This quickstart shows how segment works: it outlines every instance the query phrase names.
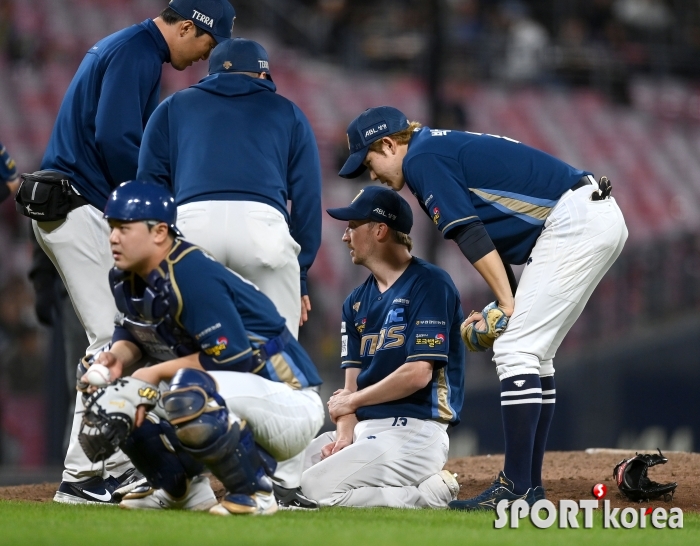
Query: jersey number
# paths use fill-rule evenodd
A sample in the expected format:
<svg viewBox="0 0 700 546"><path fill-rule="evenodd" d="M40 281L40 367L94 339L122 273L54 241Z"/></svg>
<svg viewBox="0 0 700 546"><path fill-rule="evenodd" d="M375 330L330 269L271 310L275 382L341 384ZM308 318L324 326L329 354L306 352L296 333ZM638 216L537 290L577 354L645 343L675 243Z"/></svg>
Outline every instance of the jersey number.
<svg viewBox="0 0 700 546"><path fill-rule="evenodd" d="M407 424L407 418L403 417L395 417L392 426L406 426Z"/></svg>
<svg viewBox="0 0 700 546"><path fill-rule="evenodd" d="M406 329L404 324L399 326L393 326L387 329L386 327L381 329L379 334L367 334L361 337L361 341L360 352L362 357L367 356L373 356L378 350L395 348L403 346L405 342L405 337L402 332Z"/></svg>

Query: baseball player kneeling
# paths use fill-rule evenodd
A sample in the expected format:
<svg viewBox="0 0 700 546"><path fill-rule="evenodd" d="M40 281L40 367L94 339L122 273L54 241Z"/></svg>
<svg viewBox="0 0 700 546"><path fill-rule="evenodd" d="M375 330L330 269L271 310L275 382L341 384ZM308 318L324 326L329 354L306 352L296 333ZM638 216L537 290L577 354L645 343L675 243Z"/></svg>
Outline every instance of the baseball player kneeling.
<svg viewBox="0 0 700 546"><path fill-rule="evenodd" d="M121 503L123 508L144 509L174 508L211 511L218 514L269 514L278 510L271 479L277 462L300 454L322 426L325 412L316 388L322 383L310 358L285 327L285 322L269 299L253 285L183 238L175 225L176 213L174 199L164 187L134 181L122 184L111 194L104 212L111 228L110 243L116 266L110 273L110 283L119 313L110 350L99 354L93 361L109 367L111 384L94 392L88 400L79 442L92 462L105 459L119 446L148 481L148 486L128 494ZM200 475L206 466L225 486L228 494L218 504L207 478ZM144 357L158 362L120 380L123 370ZM289 492L287 503L299 507L300 493ZM157 386L169 381L170 387L161 397ZM310 501L302 507L316 507Z"/></svg>
<svg viewBox="0 0 700 546"><path fill-rule="evenodd" d="M381 506L404 508L444 508L457 497L459 486L453 475L443 468L449 450L448 426L457 424L463 402L464 352L459 330L463 317L458 292L446 272L411 255L412 243L408 234L412 226L412 212L406 201L390 190L367 186L348 207L327 210L333 218L349 221L342 240L348 245L353 263L365 266L371 273L365 282L353 291L343 304L341 365L345 370L345 388L335 392L328 403L330 414L337 426L337 431L320 435L306 450L307 469L302 477L303 492L321 504L364 507Z"/></svg>

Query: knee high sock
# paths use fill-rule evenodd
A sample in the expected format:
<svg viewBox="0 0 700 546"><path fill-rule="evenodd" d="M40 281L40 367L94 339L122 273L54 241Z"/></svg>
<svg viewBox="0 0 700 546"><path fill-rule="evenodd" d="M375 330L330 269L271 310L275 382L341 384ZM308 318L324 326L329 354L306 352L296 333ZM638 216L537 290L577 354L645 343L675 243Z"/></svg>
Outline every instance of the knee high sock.
<svg viewBox="0 0 700 546"><path fill-rule="evenodd" d="M501 380L501 402L502 416L505 439L505 457L504 472L507 478L514 482L514 493L523 494L532 486L531 477L533 446L538 423L542 406L542 391L539 374L524 374Z"/></svg>
<svg viewBox="0 0 700 546"><path fill-rule="evenodd" d="M542 472L543 460L549 431L554 413L556 396L554 376L550 376L540 377L542 392L542 407L536 432L533 450L531 477L533 487L542 486Z"/></svg>

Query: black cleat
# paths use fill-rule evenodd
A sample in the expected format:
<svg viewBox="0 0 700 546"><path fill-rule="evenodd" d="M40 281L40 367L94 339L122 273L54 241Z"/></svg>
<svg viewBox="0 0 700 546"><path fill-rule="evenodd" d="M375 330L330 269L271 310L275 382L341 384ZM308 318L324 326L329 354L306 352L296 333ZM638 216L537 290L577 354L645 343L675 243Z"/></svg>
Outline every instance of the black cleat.
<svg viewBox="0 0 700 546"><path fill-rule="evenodd" d="M96 476L77 482L70 482L62 481L54 497L54 502L69 504L87 504L110 505L116 506L112 500L112 492L111 485L100 477Z"/></svg>
<svg viewBox="0 0 700 546"><path fill-rule="evenodd" d="M130 469L119 477L115 477L109 476L106 480L96 476L77 482L70 482L62 481L53 499L56 502L66 504L80 504L117 505L121 496L113 494L117 490L134 477L134 469Z"/></svg>
<svg viewBox="0 0 700 546"><path fill-rule="evenodd" d="M508 479L502 471L501 471L491 486L479 495L470 499L462 500L455 500L449 503L448 508L452 510L473 511L481 511L496 510L497 503L503 500L507 500L509 505L516 500L522 499L528 501L534 499L533 488L529 489L525 494L520 495L513 493L513 482ZM542 495L545 490L542 489Z"/></svg>
<svg viewBox="0 0 700 546"><path fill-rule="evenodd" d="M300 488L289 489L273 484L273 490L278 503L278 508L281 510L304 510L315 511L319 509L319 504L315 501L310 499L303 495Z"/></svg>

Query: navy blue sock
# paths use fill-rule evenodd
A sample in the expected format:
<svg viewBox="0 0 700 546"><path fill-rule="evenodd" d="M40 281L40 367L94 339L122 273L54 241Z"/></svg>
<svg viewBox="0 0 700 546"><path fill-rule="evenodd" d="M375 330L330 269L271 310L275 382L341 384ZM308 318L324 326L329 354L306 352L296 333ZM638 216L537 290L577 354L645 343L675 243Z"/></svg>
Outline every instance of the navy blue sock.
<svg viewBox="0 0 700 546"><path fill-rule="evenodd" d="M554 376L540 377L542 392L542 407L536 431L532 457L531 478L533 487L542 486L542 468L548 435L555 409L555 400L556 396Z"/></svg>
<svg viewBox="0 0 700 546"><path fill-rule="evenodd" d="M542 406L541 385L539 375L535 374L525 374L511 377L501 381L501 402L502 416L505 439L505 457L504 472L507 478L514 482L514 493L523 495L531 486L531 477L533 444Z"/></svg>

